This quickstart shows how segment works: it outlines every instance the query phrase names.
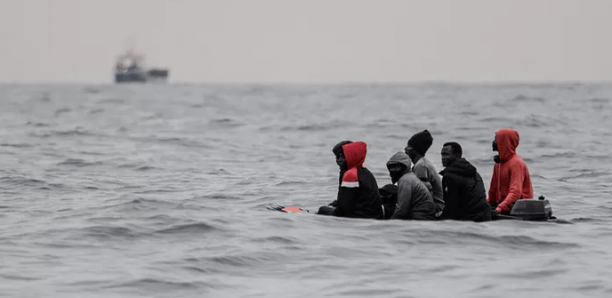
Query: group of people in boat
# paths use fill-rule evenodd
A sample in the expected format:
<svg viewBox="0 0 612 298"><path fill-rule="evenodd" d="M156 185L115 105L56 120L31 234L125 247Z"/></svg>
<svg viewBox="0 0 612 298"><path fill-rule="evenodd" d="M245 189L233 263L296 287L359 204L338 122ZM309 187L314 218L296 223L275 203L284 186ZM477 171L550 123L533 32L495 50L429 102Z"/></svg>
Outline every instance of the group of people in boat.
<svg viewBox="0 0 612 298"><path fill-rule="evenodd" d="M339 182L337 199L328 205L319 208L318 214L358 218L428 220L466 220L480 222L496 219L500 214L509 214L516 200L533 198L533 191L528 167L516 151L519 144L519 134L515 129L506 128L495 131L495 137L492 143L492 150L499 152L494 158L495 163L488 193L486 192L483 180L474 166L462 156L463 152L460 144L456 142L446 142L441 149L441 158L444 169L438 173L435 167L425 156L433 142L433 137L427 129L411 136L404 150L394 154L386 164L392 182L379 188L375 177L364 165L367 152L367 144L361 141L343 141L335 145L332 150L336 158L336 162L340 169Z"/></svg>

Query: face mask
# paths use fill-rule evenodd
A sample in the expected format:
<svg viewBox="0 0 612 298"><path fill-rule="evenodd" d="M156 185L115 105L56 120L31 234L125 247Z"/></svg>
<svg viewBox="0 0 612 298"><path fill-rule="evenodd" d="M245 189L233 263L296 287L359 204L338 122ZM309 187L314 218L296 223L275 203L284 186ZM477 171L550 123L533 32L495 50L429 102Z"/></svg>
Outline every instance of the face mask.
<svg viewBox="0 0 612 298"><path fill-rule="evenodd" d="M403 176L404 172L402 171L390 171L390 176L393 184L394 184Z"/></svg>
<svg viewBox="0 0 612 298"><path fill-rule="evenodd" d="M497 145L496 138L492 143L492 150L494 151L498 151L498 147ZM501 161L499 155L499 154L493 157L494 162L497 163L501 163Z"/></svg>

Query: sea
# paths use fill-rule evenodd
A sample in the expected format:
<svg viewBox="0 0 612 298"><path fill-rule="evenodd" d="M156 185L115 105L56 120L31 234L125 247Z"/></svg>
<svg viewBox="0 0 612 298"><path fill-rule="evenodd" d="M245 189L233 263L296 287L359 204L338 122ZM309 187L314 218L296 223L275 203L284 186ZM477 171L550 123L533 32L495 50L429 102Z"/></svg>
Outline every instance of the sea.
<svg viewBox="0 0 612 298"><path fill-rule="evenodd" d="M0 92L0 297L418 297L612 297L612 83L521 84L467 83L416 83L412 84L358 83L354 84L198 84L52 85L2 84ZM331 147L343 140L367 142L366 167L374 173L380 187L391 182L385 164L393 154L404 149L410 136L427 128L435 141L425 156L441 171L440 151L444 142L455 141L463 145L464 157L477 167L488 190L494 164L491 144L496 130L511 127L521 134L517 152L529 167L535 195L548 199L559 222L498 221L485 223L453 221L387 221L339 218L316 215L317 208L334 200L338 190L338 170ZM266 209L269 204L301 207L311 212L285 213Z"/></svg>

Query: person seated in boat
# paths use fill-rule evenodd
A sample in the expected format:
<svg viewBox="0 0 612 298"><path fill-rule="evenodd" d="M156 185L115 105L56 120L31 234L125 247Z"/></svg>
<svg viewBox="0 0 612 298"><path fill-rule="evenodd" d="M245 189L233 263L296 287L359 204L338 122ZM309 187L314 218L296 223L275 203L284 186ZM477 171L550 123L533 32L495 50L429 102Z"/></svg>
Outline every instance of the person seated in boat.
<svg viewBox="0 0 612 298"><path fill-rule="evenodd" d="M342 178L347 169L346 168L346 163L339 157L343 154L342 147L343 145L348 144L353 142L349 140L345 140L338 143L332 148L332 153L334 154L336 162L339 168L339 175L338 192L340 189L340 185L342 181ZM327 206L335 207L337 204L337 199L333 201Z"/></svg>
<svg viewBox="0 0 612 298"><path fill-rule="evenodd" d="M397 203L391 219L429 220L435 220L435 215L436 207L430 192L422 181L418 179L414 172L410 169L411 163L410 158L403 152L398 152L391 157L387 163L387 167L393 184L397 183Z"/></svg>
<svg viewBox="0 0 612 298"><path fill-rule="evenodd" d="M491 206L492 210L491 218L496 218L498 214L509 214L515 202L520 199L533 199L533 193L532 185L528 168L522 158L515 152L519 144L519 134L516 130L508 128L504 128L495 132L495 138L492 144L492 150L499 152L494 158L495 163L489 189L487 201Z"/></svg>
<svg viewBox="0 0 612 298"><path fill-rule="evenodd" d="M337 159L337 163L341 169L346 169L343 174L340 182L338 194L335 206L322 206L319 210L318 214L331 215L341 217L366 218L379 219L382 213L381 202L378 186L375 177L367 168L363 166L367 153L367 146L365 142L359 141L345 144L341 146L341 151Z"/></svg>
<svg viewBox="0 0 612 298"><path fill-rule="evenodd" d="M413 135L408 141L405 151L414 165L412 170L431 192L436 208L436 218L439 218L444 208L444 204L441 178L440 177L435 167L429 160L424 157L426 153L433 143L433 138L427 129Z"/></svg>
<svg viewBox="0 0 612 298"><path fill-rule="evenodd" d="M478 222L491 221L491 211L487 199L484 183L476 168L462 156L462 149L461 145L455 142L448 142L443 145L441 152L442 165L446 168L439 173L442 177L443 197L445 204L441 219L460 220L466 220Z"/></svg>

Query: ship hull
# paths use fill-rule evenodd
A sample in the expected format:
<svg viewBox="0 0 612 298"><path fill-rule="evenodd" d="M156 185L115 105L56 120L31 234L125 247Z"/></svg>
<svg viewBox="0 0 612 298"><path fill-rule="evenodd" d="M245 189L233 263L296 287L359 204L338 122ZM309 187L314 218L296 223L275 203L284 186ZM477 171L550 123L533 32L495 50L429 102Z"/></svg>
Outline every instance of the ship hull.
<svg viewBox="0 0 612 298"><path fill-rule="evenodd" d="M139 83L143 83L147 81L147 78L145 74L141 73L123 73L119 74L115 74L115 82L118 83L130 83L134 82Z"/></svg>

